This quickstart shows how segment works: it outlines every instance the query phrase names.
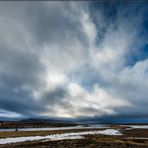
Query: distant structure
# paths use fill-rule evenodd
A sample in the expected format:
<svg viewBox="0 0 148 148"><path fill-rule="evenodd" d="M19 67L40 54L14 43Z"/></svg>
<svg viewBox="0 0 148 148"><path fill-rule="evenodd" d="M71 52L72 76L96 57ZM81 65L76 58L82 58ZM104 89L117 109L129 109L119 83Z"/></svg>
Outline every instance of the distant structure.
<svg viewBox="0 0 148 148"><path fill-rule="evenodd" d="M2 123L4 122L0 121L0 126L4 124Z"/></svg>
<svg viewBox="0 0 148 148"><path fill-rule="evenodd" d="M17 132L18 130L16 127L15 131Z"/></svg>

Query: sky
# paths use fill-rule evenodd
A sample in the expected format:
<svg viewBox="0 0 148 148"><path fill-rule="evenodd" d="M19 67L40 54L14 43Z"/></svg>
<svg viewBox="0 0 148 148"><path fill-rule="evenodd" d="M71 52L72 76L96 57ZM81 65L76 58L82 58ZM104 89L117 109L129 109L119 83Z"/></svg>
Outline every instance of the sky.
<svg viewBox="0 0 148 148"><path fill-rule="evenodd" d="M9 118L13 119L18 118L47 117L45 118L90 118L123 117L148 118L148 39L148 3L140 2L117 3L113 2L69 1L71 2L53 1L9 2L1 2L0 3L0 119L5 118Z"/></svg>

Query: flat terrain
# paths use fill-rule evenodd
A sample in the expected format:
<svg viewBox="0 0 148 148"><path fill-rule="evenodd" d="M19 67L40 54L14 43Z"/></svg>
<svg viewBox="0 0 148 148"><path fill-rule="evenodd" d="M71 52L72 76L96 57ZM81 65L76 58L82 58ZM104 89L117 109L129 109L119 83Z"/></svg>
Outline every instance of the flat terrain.
<svg viewBox="0 0 148 148"><path fill-rule="evenodd" d="M52 123L45 121L23 121L17 122L13 121L15 122L0 122L0 128L28 128L30 127L37 128L41 127L39 128L44 127L62 127L75 126L78 124L74 123L60 123L52 122Z"/></svg>
<svg viewBox="0 0 148 148"><path fill-rule="evenodd" d="M123 134L121 135L112 135L114 136L97 134L93 135L85 135L84 138L80 139L74 139L58 140L54 141L48 140L41 140L29 141L21 142L10 144L2 144L1 143L0 148L20 148L18 147L25 148L27 147L32 148L47 148L45 147L54 148L83 148L81 147L90 148L148 148L148 129L127 129L127 126L112 125L111 128L113 129L117 129ZM94 128L90 129L72 129L64 130L44 131L20 131L4 132L0 132L0 139L2 138L15 137L37 136L43 136L57 134L68 133L90 131L102 130L104 129L99 129Z"/></svg>

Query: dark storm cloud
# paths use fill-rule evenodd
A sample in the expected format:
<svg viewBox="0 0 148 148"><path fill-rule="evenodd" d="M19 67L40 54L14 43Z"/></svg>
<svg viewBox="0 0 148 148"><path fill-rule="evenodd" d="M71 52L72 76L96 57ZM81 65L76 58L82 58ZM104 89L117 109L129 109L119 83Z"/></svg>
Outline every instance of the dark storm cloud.
<svg viewBox="0 0 148 148"><path fill-rule="evenodd" d="M21 117L42 116L67 117L83 117L87 116L92 117L115 115L127 115L129 111L133 116L138 114L145 116L146 112L143 106L147 106L147 97L148 81L147 77L148 63L146 54L147 50L146 41L146 34L140 34L146 31L144 25L146 22L146 14L147 6L143 3L139 4L107 3L73 2L1 2L0 9L0 100L0 115L17 114ZM139 50L143 50L142 54L137 54ZM140 47L145 47L145 49Z"/></svg>

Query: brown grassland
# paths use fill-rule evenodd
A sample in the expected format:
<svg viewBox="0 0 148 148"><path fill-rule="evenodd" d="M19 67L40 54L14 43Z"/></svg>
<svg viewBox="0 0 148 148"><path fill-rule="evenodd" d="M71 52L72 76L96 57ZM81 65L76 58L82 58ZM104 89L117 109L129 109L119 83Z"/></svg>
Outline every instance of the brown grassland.
<svg viewBox="0 0 148 148"><path fill-rule="evenodd" d="M123 134L123 135L119 136L115 136L95 135L88 135L83 139L68 140L50 141L40 141L42 140L34 141L29 141L18 143L2 145L0 145L0 148L27 148L25 147L34 148L47 148L45 147L54 148L94 148L148 148L148 139L132 139L129 137L143 137L148 138L148 129L141 129L125 130L125 128L124 127L120 127L120 129ZM95 129L78 129L80 130L73 129L75 130L48 131L28 131L6 132L0 132L0 138L12 137L27 136L31 136L55 134L59 133L78 132L92 130L97 130ZM112 126L112 128L118 128L119 130L119 126Z"/></svg>

